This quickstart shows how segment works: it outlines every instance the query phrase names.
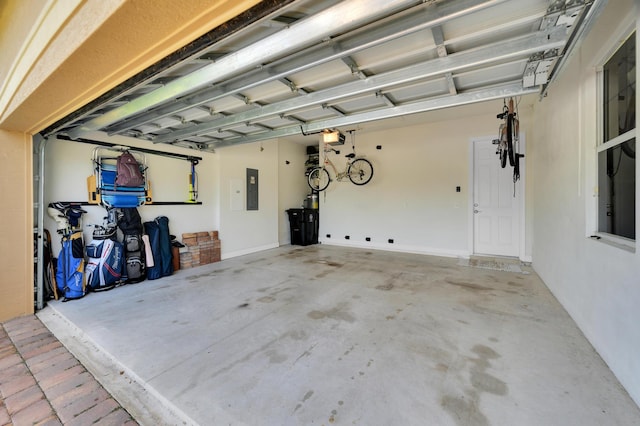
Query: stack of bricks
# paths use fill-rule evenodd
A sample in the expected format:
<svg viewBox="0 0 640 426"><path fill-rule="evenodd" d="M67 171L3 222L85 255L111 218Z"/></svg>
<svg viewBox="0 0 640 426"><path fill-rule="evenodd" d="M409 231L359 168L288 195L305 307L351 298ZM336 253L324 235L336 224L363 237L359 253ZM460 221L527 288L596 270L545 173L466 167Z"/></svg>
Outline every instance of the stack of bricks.
<svg viewBox="0 0 640 426"><path fill-rule="evenodd" d="M221 244L218 235L218 231L204 231L206 232L188 233L182 233L182 241L185 246L180 252L180 268L184 269L221 261Z"/></svg>

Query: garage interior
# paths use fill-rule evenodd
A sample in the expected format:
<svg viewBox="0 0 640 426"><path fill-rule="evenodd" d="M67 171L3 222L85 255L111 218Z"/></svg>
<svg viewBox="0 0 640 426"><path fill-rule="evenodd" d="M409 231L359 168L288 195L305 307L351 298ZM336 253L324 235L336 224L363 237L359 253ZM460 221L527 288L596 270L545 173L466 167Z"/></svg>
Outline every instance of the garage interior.
<svg viewBox="0 0 640 426"><path fill-rule="evenodd" d="M173 276L121 287L66 303L35 298L39 317L141 423L156 424L346 424L633 424L639 422L640 366L636 354L640 346L637 330L640 267L634 242L591 238L597 229L593 203L597 157L597 72L606 58L635 31L637 10L634 2L521 0L383 1L263 1L173 48L108 87L94 87L87 101L58 116L43 114L25 133L33 134L33 223L38 235L57 226L41 207L58 200L83 203L86 241L105 214L103 206L87 205L86 177L92 173L91 152L100 143L198 157L198 202L188 202L188 163L152 154L147 156L154 201L138 208L144 220L168 216L172 235L219 231L222 262L178 270ZM341 168L349 152L365 156L375 166L372 182L361 187L335 181L319 195L319 245L292 246L287 210L300 207L310 192L305 175L311 146L322 151L321 134L335 129L347 136L338 153L326 153ZM512 168L500 169L493 142L505 100L516 100L524 156L521 180L512 182ZM481 194L485 153L489 152L496 189L507 195L510 225L497 231L499 239L483 243ZM258 172L260 187L256 210L246 208L246 170ZM20 130L19 109L2 124L12 131ZM54 234L54 253L61 248Z"/></svg>

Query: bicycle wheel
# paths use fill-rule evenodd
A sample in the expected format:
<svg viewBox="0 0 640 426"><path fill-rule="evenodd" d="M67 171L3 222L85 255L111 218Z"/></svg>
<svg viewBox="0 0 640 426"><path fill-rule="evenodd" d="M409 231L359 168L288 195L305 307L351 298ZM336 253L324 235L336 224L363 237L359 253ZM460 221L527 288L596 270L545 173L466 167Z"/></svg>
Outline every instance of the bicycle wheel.
<svg viewBox="0 0 640 426"><path fill-rule="evenodd" d="M499 156L499 160L501 168L505 168L506 164L506 148L507 144L506 139L507 141L506 132L506 126L503 122L499 128L499 136L497 152L496 152Z"/></svg>
<svg viewBox="0 0 640 426"><path fill-rule="evenodd" d="M373 173L373 169L372 165L367 159L360 158L353 161L350 165L348 169L348 175L351 182L357 185L363 185L368 183L372 179Z"/></svg>
<svg viewBox="0 0 640 426"><path fill-rule="evenodd" d="M510 113L512 114L508 114L507 125L507 147L509 162L510 166L515 166L515 158L513 145L514 125L514 114Z"/></svg>
<svg viewBox="0 0 640 426"><path fill-rule="evenodd" d="M312 190L319 191L325 190L328 186L331 180L328 172L325 168L321 167L316 167L309 172L308 179L308 184Z"/></svg>
<svg viewBox="0 0 640 426"><path fill-rule="evenodd" d="M500 152L500 158L501 168L505 168L506 166L507 154L506 149L501 149Z"/></svg>

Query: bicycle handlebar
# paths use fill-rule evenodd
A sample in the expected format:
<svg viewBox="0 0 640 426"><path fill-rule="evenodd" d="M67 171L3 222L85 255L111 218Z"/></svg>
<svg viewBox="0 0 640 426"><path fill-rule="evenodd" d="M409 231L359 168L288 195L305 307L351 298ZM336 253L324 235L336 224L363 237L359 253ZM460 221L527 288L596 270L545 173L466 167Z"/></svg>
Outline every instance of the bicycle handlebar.
<svg viewBox="0 0 640 426"><path fill-rule="evenodd" d="M324 150L325 152L329 152L332 151L337 154L340 154L340 151L335 149L331 147L325 147Z"/></svg>

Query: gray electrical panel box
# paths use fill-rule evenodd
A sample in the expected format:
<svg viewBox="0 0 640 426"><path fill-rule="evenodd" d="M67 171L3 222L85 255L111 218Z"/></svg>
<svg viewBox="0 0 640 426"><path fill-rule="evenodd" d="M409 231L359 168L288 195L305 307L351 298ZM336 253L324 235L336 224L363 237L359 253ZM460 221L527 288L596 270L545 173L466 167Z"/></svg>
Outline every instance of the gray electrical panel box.
<svg viewBox="0 0 640 426"><path fill-rule="evenodd" d="M246 202L246 206L247 210L258 210L259 205L258 202L259 198L258 185L258 169L252 169L246 168L246 178L247 188L246 195L247 199Z"/></svg>

